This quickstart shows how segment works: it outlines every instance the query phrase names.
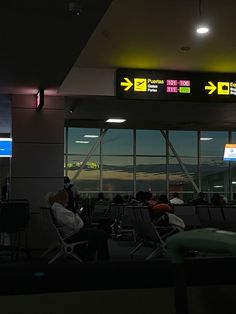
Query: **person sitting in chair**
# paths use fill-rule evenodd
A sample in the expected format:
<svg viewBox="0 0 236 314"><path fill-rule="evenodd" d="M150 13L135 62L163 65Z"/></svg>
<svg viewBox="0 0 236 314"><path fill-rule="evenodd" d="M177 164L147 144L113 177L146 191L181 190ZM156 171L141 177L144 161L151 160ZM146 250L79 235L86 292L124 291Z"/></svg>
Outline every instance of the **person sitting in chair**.
<svg viewBox="0 0 236 314"><path fill-rule="evenodd" d="M66 205L68 201L68 193L64 190L60 190L62 191L57 192L50 201L52 205L51 208L54 217L59 227L61 227L63 235L66 237L70 237L65 241L69 242L67 243L88 240L88 255L87 259L91 261L95 259L97 254L97 260L108 260L109 258L108 242L107 235L104 231L90 228L85 228L82 220L78 214L73 212L66 208Z"/></svg>

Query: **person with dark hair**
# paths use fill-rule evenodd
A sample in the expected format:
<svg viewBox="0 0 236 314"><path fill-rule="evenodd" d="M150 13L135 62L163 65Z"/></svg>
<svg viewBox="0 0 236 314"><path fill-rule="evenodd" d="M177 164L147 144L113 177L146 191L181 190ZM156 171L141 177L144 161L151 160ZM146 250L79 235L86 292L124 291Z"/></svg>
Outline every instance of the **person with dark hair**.
<svg viewBox="0 0 236 314"><path fill-rule="evenodd" d="M223 207L227 204L226 203L222 195L218 193L216 193L216 195L215 193L211 199L212 204L216 207Z"/></svg>
<svg viewBox="0 0 236 314"><path fill-rule="evenodd" d="M118 194L114 197L113 202L113 203L118 204L123 204L124 202L124 201L121 195L119 194Z"/></svg>
<svg viewBox="0 0 236 314"><path fill-rule="evenodd" d="M67 243L88 240L88 253L87 260L91 261L95 259L97 254L97 259L101 261L109 259L109 255L107 234L101 230L89 228L85 228L83 221L77 213L74 213L65 207L68 200L68 194L65 190L61 190L52 197L50 201L52 203L51 209L54 217L58 225L61 229L64 236L69 238L65 241L69 242Z"/></svg>
<svg viewBox="0 0 236 314"><path fill-rule="evenodd" d="M179 197L179 193L175 192L174 191L173 196L170 200L170 203L173 205L180 205L184 204L184 201Z"/></svg>
<svg viewBox="0 0 236 314"><path fill-rule="evenodd" d="M64 188L68 194L68 201L67 208L72 211L75 212L77 208L78 210L78 205L79 195L77 190L74 184L72 184L68 176L64 176Z"/></svg>
<svg viewBox="0 0 236 314"><path fill-rule="evenodd" d="M136 194L136 200L139 202L143 202L144 197L144 193L146 193L142 191L138 191Z"/></svg>
<svg viewBox="0 0 236 314"><path fill-rule="evenodd" d="M98 195L98 197L96 201L99 202L104 202L105 201L104 194L103 192L99 192Z"/></svg>
<svg viewBox="0 0 236 314"><path fill-rule="evenodd" d="M207 202L209 201L205 200L205 196L204 192L199 192L198 195L198 197L194 199L189 203L192 205L206 205L209 203Z"/></svg>

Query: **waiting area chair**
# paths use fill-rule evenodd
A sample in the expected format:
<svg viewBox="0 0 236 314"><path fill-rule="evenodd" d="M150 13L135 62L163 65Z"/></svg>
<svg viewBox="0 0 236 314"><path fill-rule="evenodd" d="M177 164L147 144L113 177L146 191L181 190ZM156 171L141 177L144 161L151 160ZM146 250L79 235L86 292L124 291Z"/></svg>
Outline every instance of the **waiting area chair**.
<svg viewBox="0 0 236 314"><path fill-rule="evenodd" d="M132 214L133 220L133 224L136 235L138 242L137 246L129 253L130 257L133 258L135 253L143 246L147 246L152 247L152 251L145 258L145 260L149 260L154 257L160 255L166 255L167 253L165 241L159 232L158 228L152 223L148 208L143 206L127 206Z"/></svg>
<svg viewBox="0 0 236 314"><path fill-rule="evenodd" d="M20 250L24 247L25 250L28 250L27 242L28 230L28 226L30 215L30 209L28 200L9 200L0 203L0 234L1 248L4 250L9 249L11 253L10 254L12 259L16 259ZM6 246L5 239L8 238L9 242ZM22 239L21 235L24 235L24 240ZM8 235L8 237L5 236Z"/></svg>
<svg viewBox="0 0 236 314"><path fill-rule="evenodd" d="M55 253L57 254L49 260L48 264L54 263L53 262L63 256L70 256L77 260L77 261L82 262L82 261L75 252L75 247L79 245L87 245L89 241L81 241L69 243L65 241L70 237L64 237L61 229L57 224L55 220L52 212L51 209L48 209L48 217L49 223L53 229L55 233L57 239L57 243L53 244L41 255L41 259L42 258L47 255L54 250L59 248L59 252Z"/></svg>

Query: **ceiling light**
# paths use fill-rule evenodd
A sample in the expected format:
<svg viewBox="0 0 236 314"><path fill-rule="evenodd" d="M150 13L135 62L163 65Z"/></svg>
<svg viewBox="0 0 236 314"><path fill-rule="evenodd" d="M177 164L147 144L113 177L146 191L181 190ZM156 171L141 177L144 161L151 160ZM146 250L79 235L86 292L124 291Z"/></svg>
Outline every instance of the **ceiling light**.
<svg viewBox="0 0 236 314"><path fill-rule="evenodd" d="M198 0L198 5L199 23L197 27L196 28L196 33L200 35L204 35L208 33L209 31L209 27L205 24L204 19L205 21L205 17L203 20L202 7L202 0Z"/></svg>
<svg viewBox="0 0 236 314"><path fill-rule="evenodd" d="M208 141L214 139L212 138L208 137L210 138L205 137L201 137L200 140L203 141Z"/></svg>
<svg viewBox="0 0 236 314"><path fill-rule="evenodd" d="M85 138L98 138L98 135L84 135Z"/></svg>
<svg viewBox="0 0 236 314"><path fill-rule="evenodd" d="M78 140L74 142L77 144L88 144L90 142L88 141L84 141Z"/></svg>
<svg viewBox="0 0 236 314"><path fill-rule="evenodd" d="M111 119L107 119L106 122L113 123L122 123L126 121L125 119L121 119L109 118Z"/></svg>
<svg viewBox="0 0 236 314"><path fill-rule="evenodd" d="M205 34L209 32L209 28L206 26L202 26L204 25L200 26L199 25L196 29L196 32L199 34Z"/></svg>
<svg viewBox="0 0 236 314"><path fill-rule="evenodd" d="M236 184L236 181L232 181L232 184Z"/></svg>
<svg viewBox="0 0 236 314"><path fill-rule="evenodd" d="M216 188L222 188L224 186L220 185L216 185L212 187Z"/></svg>

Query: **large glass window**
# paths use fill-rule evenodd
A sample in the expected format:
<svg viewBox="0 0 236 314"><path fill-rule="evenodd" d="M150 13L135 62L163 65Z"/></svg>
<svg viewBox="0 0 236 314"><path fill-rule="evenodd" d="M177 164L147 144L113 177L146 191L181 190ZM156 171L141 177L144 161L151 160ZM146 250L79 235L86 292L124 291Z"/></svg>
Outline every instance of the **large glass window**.
<svg viewBox="0 0 236 314"><path fill-rule="evenodd" d="M73 183L77 186L78 191L97 191L99 190L100 178L100 160L98 156L94 156L92 155L89 160L80 172L81 165L82 165L84 160L84 156L75 155L73 156L69 156L68 158L67 169L67 174L71 179Z"/></svg>
<svg viewBox="0 0 236 314"><path fill-rule="evenodd" d="M165 193L164 192L166 189L166 159L162 157L137 157L136 160L136 183L137 191L141 190L144 191L153 191Z"/></svg>
<svg viewBox="0 0 236 314"><path fill-rule="evenodd" d="M100 129L70 128L68 130L68 153L71 154L77 154L81 155L83 154L87 155L97 142L98 138L100 134ZM98 144L93 152L94 155L99 154L100 151L99 144Z"/></svg>
<svg viewBox="0 0 236 314"><path fill-rule="evenodd" d="M192 156L197 157L197 132L195 131L169 131L169 139L174 148L179 156ZM170 155L174 155L171 149L169 149L170 153Z"/></svg>
<svg viewBox="0 0 236 314"><path fill-rule="evenodd" d="M195 191L195 190L191 181L186 174L175 157L171 157L169 160L169 184L170 190L171 192L178 191ZM192 181L197 185L197 159L195 158L181 158L183 165Z"/></svg>
<svg viewBox="0 0 236 314"><path fill-rule="evenodd" d="M110 156L106 156L104 157L103 158L103 190L106 191L133 191L133 158L131 157L124 157L116 156L108 157Z"/></svg>
<svg viewBox="0 0 236 314"><path fill-rule="evenodd" d="M155 194L179 192L186 201L192 199L195 192L194 184L200 189L206 193L209 200L213 194L218 192L223 193L230 199L229 192L236 193L236 164L223 161L224 146L229 140L229 132L217 131L201 131L198 139L198 131L171 131L167 133L170 141L187 171L184 171L175 155L169 147L169 158L166 154L166 141L159 130L109 129L93 151L84 168L80 173L82 164L101 134L102 130L85 128L68 128L68 132L65 132L65 148L65 171L76 185L79 191L92 194L102 191L108 196L113 196L117 193L125 195L135 193L140 190L151 191ZM232 132L232 142L236 141L236 132Z"/></svg>
<svg viewBox="0 0 236 314"><path fill-rule="evenodd" d="M228 143L228 132L220 132L206 131L202 131L200 134L200 148L201 156L215 156L219 157L223 159L224 149L226 143Z"/></svg>
<svg viewBox="0 0 236 314"><path fill-rule="evenodd" d="M106 155L132 155L133 153L133 132L132 130L120 129L109 129L105 135L103 141L103 154Z"/></svg>
<svg viewBox="0 0 236 314"><path fill-rule="evenodd" d="M139 155L165 155L166 153L166 147L165 140L160 131L158 130L137 130L136 133L136 154Z"/></svg>
<svg viewBox="0 0 236 314"><path fill-rule="evenodd" d="M200 170L201 174L201 180L202 190L206 192L221 192L226 190L228 183L228 162L224 162L222 158L223 157L204 157L206 158L201 158Z"/></svg>

